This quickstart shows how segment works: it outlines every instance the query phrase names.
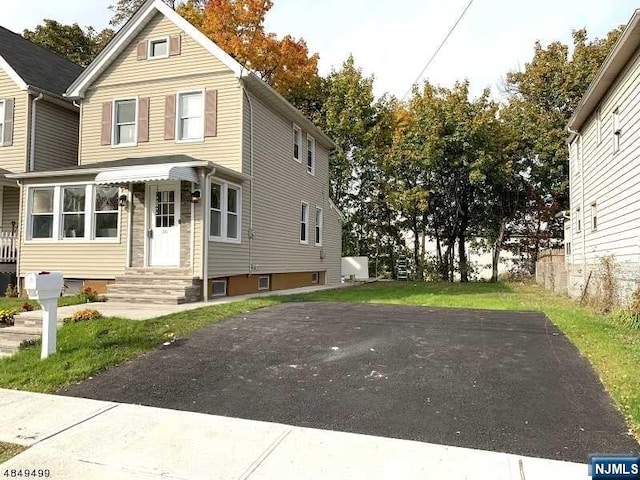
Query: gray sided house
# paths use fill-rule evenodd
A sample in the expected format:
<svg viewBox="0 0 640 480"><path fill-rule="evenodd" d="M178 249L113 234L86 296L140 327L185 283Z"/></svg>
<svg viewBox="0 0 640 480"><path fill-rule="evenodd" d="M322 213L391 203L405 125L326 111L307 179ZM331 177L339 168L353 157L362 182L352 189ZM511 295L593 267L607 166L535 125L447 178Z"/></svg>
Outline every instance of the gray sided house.
<svg viewBox="0 0 640 480"><path fill-rule="evenodd" d="M20 188L17 180L6 175L68 167L77 164L79 109L63 93L84 69L0 26L0 273L15 273L19 252ZM2 294L6 285L1 285Z"/></svg>
<svg viewBox="0 0 640 480"><path fill-rule="evenodd" d="M565 212L565 246L569 295L576 297L587 291L595 292L598 288L603 289L603 280L613 280L615 295L621 303L627 302L640 281L640 10L636 10L631 20L603 64L569 122L570 141L570 212ZM608 260L611 267L609 275L605 264Z"/></svg>
<svg viewBox="0 0 640 480"><path fill-rule="evenodd" d="M329 153L335 147L331 140L262 80L242 66L160 0L149 0L140 8L90 66L70 86L65 95L80 104L79 157L73 166L11 175L11 179L22 181L22 238L20 243L19 274L42 268L63 271L65 278L107 292L110 299L147 302L188 302L205 298L340 282L341 217L329 196Z"/></svg>

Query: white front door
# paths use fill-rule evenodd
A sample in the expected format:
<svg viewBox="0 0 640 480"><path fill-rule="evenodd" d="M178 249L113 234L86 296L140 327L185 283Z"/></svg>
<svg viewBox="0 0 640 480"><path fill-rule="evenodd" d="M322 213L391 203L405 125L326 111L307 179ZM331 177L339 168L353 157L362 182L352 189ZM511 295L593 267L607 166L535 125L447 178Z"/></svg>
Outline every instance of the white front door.
<svg viewBox="0 0 640 480"><path fill-rule="evenodd" d="M149 196L149 219L148 242L149 266L173 266L178 267L180 263L180 182L172 182L173 183L151 184L147 185Z"/></svg>

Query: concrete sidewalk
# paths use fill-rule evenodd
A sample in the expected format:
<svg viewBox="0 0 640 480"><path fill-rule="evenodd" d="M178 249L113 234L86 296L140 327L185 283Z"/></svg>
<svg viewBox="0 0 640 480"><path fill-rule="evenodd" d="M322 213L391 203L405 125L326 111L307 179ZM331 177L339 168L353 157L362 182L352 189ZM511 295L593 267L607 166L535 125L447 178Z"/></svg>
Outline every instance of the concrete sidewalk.
<svg viewBox="0 0 640 480"><path fill-rule="evenodd" d="M390 479L437 479L546 480L557 477L567 480L588 478L586 465L409 441L298 427L148 407L0 389L0 441L21 444L31 448L0 466L0 475L11 469L48 469L52 479L114 480L171 479Z"/></svg>

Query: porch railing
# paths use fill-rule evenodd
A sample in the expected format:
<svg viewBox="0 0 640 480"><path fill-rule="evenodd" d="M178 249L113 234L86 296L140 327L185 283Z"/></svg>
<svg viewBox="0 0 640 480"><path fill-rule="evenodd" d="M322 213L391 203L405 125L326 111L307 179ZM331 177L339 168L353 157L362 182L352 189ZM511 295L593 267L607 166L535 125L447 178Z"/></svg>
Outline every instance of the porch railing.
<svg viewBox="0 0 640 480"><path fill-rule="evenodd" d="M4 232L0 231L0 263L15 263L17 260L17 244L16 233L8 232Z"/></svg>

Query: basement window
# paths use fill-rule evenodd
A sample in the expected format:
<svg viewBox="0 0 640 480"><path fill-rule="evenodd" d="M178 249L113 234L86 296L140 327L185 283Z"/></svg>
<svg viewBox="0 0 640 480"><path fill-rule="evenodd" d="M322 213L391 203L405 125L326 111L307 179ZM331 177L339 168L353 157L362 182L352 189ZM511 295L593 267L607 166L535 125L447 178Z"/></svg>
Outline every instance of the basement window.
<svg viewBox="0 0 640 480"><path fill-rule="evenodd" d="M258 290L269 290L270 288L270 277L268 276L260 276L258 279Z"/></svg>
<svg viewBox="0 0 640 480"><path fill-rule="evenodd" d="M211 285L211 292L210 297L219 297L227 295L227 280L225 279L223 280L212 280Z"/></svg>
<svg viewBox="0 0 640 480"><path fill-rule="evenodd" d="M312 284L317 284L319 281L319 272L313 272L312 275Z"/></svg>

